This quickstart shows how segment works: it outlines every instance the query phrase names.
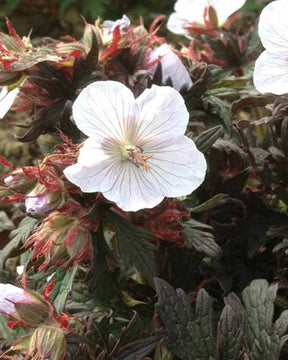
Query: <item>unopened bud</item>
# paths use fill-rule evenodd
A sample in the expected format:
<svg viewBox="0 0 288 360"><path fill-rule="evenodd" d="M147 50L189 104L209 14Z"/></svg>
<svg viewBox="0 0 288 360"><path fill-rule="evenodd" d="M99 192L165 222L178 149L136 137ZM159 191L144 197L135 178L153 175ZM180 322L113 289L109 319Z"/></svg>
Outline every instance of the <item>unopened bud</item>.
<svg viewBox="0 0 288 360"><path fill-rule="evenodd" d="M63 360L66 355L66 343L64 333L60 328L49 326L41 326L36 329L32 335L30 341L28 354L34 359L44 359Z"/></svg>
<svg viewBox="0 0 288 360"><path fill-rule="evenodd" d="M214 27L218 27L219 24L218 19L217 13L215 9L213 8L215 7L209 6L208 11L208 16L210 24Z"/></svg>
<svg viewBox="0 0 288 360"><path fill-rule="evenodd" d="M5 178L4 177L4 182L9 189L12 190L16 190L19 192L26 192L31 186L31 185L36 181L32 179L28 179L25 175L22 169L18 169L9 174L10 175Z"/></svg>
<svg viewBox="0 0 288 360"><path fill-rule="evenodd" d="M63 201L63 193L54 191L49 191L45 186L41 184L37 184L36 186L27 196L25 203L27 213L33 216L41 216L45 215L51 211L62 205Z"/></svg>
<svg viewBox="0 0 288 360"><path fill-rule="evenodd" d="M50 303L45 300L42 296L32 291L25 289L9 284L4 284L0 283L0 311L14 320L18 320L28 325L35 326L47 322L51 322L50 319L53 319L53 309Z"/></svg>

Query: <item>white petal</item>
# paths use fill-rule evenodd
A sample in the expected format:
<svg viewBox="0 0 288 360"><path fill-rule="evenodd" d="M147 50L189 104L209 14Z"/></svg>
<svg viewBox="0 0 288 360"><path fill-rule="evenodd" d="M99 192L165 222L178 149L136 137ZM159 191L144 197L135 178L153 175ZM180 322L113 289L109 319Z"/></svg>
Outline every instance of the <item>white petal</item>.
<svg viewBox="0 0 288 360"><path fill-rule="evenodd" d="M0 97L0 119L2 119L10 109L12 106L19 92L19 88L18 87L8 92L8 88L6 87L5 87L1 90Z"/></svg>
<svg viewBox="0 0 288 360"><path fill-rule="evenodd" d="M187 110L182 96L174 89L168 86L158 87L160 86L153 85L151 89L146 89L136 100L139 110L139 118L140 126L138 132L137 144L141 147L141 141L147 139L147 137L152 138L157 137L158 139L176 137L185 133L189 118L189 114Z"/></svg>
<svg viewBox="0 0 288 360"><path fill-rule="evenodd" d="M142 168L138 168L130 162L126 162L123 162L119 176L111 189L103 194L107 199L116 203L118 207L119 207L125 211L137 211L146 208L151 208L159 204L165 196L160 193L156 179L150 178L149 175L149 171L145 172Z"/></svg>
<svg viewBox="0 0 288 360"><path fill-rule="evenodd" d="M223 25L230 15L231 15L245 4L246 0L210 0L210 4L216 11L218 19L219 25Z"/></svg>
<svg viewBox="0 0 288 360"><path fill-rule="evenodd" d="M115 202L122 209L126 211L136 211L140 209L154 207L162 201L164 196L173 197L188 195L198 187L204 181L206 170L206 162L203 154L198 151L193 141L183 135L175 144L167 145L170 141L167 140L154 145L154 147L149 148L153 154L152 158L147 161L149 168L147 172L139 168L128 162L124 163L119 177L111 189L103 194L107 199Z"/></svg>
<svg viewBox="0 0 288 360"><path fill-rule="evenodd" d="M112 33L116 27L120 25L120 30L122 31L127 30L131 23L129 18L124 14L121 19L119 19L115 21L107 20L103 22L103 26L107 27Z"/></svg>
<svg viewBox="0 0 288 360"><path fill-rule="evenodd" d="M263 93L268 92L280 95L288 92L288 55L282 53L276 54L271 53L265 50L259 57L256 61L253 80L255 86L258 91Z"/></svg>
<svg viewBox="0 0 288 360"><path fill-rule="evenodd" d="M96 139L90 138L85 141L84 146L80 149L80 153L76 164L68 167L63 171L68 180L79 187L84 192L103 192L110 189L118 178L121 166L120 154L116 152L113 153L113 150L110 143L99 143Z"/></svg>
<svg viewBox="0 0 288 360"><path fill-rule="evenodd" d="M192 23L193 22L204 24L204 16L205 8L209 6L209 0L178 0L175 4L174 8L176 12L180 17L184 19L188 19L188 24L187 22L186 26Z"/></svg>
<svg viewBox="0 0 288 360"><path fill-rule="evenodd" d="M168 30L178 35L184 35L190 38L189 36L189 32L188 31L184 29L184 27L189 25L189 20L185 19L187 18L182 18L179 14L175 12L170 15L168 20L167 25Z"/></svg>
<svg viewBox="0 0 288 360"><path fill-rule="evenodd" d="M278 0L272 2L265 7L262 12L260 16L259 23L259 35L261 39L263 46L268 50L272 52L284 51L288 51L288 24L287 20L288 8L288 0Z"/></svg>
<svg viewBox="0 0 288 360"><path fill-rule="evenodd" d="M193 22L204 24L204 20L205 8L212 6L216 11L218 19L219 25L223 25L230 15L243 6L246 0L178 0L175 5L174 8L180 19L183 19L183 23L187 19L186 27ZM177 25L177 22L172 18L172 27L174 21ZM178 20L179 28L180 26L180 21Z"/></svg>
<svg viewBox="0 0 288 360"><path fill-rule="evenodd" d="M148 175L149 179L153 179L153 182L157 181L162 195L169 197L175 197L187 195L194 191L203 181L205 177L207 167L205 157L196 147L193 141L184 135L176 140L174 138L165 140L161 142L152 144L144 150L153 154L152 158L147 161L149 165Z"/></svg>
<svg viewBox="0 0 288 360"><path fill-rule="evenodd" d="M162 65L162 82L165 84L169 77L172 79L173 88L179 91L183 87L181 86L187 85L188 89L190 89L192 85L192 81L187 70L178 56L171 50L170 46L166 44L162 44L161 46L156 49L152 50L149 57L149 62L152 62L158 58L161 57L160 61ZM156 64L148 70L153 73L155 72L157 65Z"/></svg>
<svg viewBox="0 0 288 360"><path fill-rule="evenodd" d="M10 284L6 284L0 283L0 312L8 314L11 313L15 313L15 308L13 303L20 301L26 301L30 299L28 295L26 293L24 289L14 286Z"/></svg>
<svg viewBox="0 0 288 360"><path fill-rule="evenodd" d="M123 120L137 117L137 112L135 106L135 100L131 91L124 85L119 82L113 81L98 81L89 85L81 91L74 104L73 105L73 116L77 126L83 133L90 137L98 138L100 140L104 138L111 138L122 140L126 137L125 129L123 127Z"/></svg>

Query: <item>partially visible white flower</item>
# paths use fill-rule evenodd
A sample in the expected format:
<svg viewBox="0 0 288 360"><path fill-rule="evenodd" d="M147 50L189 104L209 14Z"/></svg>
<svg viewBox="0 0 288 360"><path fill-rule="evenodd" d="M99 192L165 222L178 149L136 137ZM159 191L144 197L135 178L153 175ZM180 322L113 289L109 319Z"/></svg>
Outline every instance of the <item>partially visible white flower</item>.
<svg viewBox="0 0 288 360"><path fill-rule="evenodd" d="M14 286L10 284L6 284L0 283L0 313L3 313L9 315L13 315L17 313L16 309L15 308L14 303L21 302L25 302L30 300L30 296L26 293L24 289Z"/></svg>
<svg viewBox="0 0 288 360"><path fill-rule="evenodd" d="M110 44L113 38L113 32L117 26L121 26L119 27L121 33L125 33L128 29L131 23L129 18L125 15L123 15L122 18L115 21L105 20L101 25L101 35L102 41L104 45Z"/></svg>
<svg viewBox="0 0 288 360"><path fill-rule="evenodd" d="M216 12L219 26L223 25L230 15L243 6L246 0L177 0L174 7L175 12L171 14L168 20L167 26L170 31L176 34L189 36L189 32L184 28L194 23L205 24L205 15L209 7L213 7Z"/></svg>
<svg viewBox="0 0 288 360"><path fill-rule="evenodd" d="M151 89L147 89L136 99L128 88L119 82L111 81L99 81L89 85L80 93L73 106L73 116L78 128L89 137L81 148L77 164L67 167L64 171L67 178L73 183L80 187L83 192L102 192L107 199L114 202L125 211L136 211L140 209L153 207L160 203L164 197L177 197L190 194L203 182L206 171L206 162L203 154L198 151L193 141L184 135L189 119L189 115L181 95L173 88L153 85Z"/></svg>
<svg viewBox="0 0 288 360"><path fill-rule="evenodd" d="M162 66L162 82L165 83L170 77L174 88L179 91L182 87L182 86L186 85L189 90L192 85L192 81L190 77L188 72L180 59L172 50L168 44L163 44L157 48L152 50L149 57L148 62L151 63L159 58ZM151 68L150 66L149 71L153 74L155 73L157 66L157 62Z"/></svg>
<svg viewBox="0 0 288 360"><path fill-rule="evenodd" d="M278 0L272 2L265 7L260 15L259 24L259 35L263 45L266 49L259 57L256 61L254 73L254 85L259 92L269 92L280 95L288 92L288 24L287 20L288 8L288 0Z"/></svg>
<svg viewBox="0 0 288 360"><path fill-rule="evenodd" d="M0 93L0 119L2 119L10 109L14 102L19 92L19 87L17 87L14 89L10 91L9 92L8 86L4 86L6 87L3 87Z"/></svg>
<svg viewBox="0 0 288 360"><path fill-rule="evenodd" d="M115 21L107 20L103 22L102 26L107 28L109 31L113 32L116 27L120 25L120 31L124 31L128 29L131 23L130 19L124 14L121 19L119 19Z"/></svg>

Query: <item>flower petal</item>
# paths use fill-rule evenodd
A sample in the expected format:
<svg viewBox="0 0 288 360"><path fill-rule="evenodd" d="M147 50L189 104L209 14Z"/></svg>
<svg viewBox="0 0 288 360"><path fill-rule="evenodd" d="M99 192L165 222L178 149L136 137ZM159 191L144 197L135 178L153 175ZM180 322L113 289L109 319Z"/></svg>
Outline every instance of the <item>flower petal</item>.
<svg viewBox="0 0 288 360"><path fill-rule="evenodd" d="M1 91L0 96L0 119L2 119L10 109L14 102L19 92L19 87L16 88L8 92L8 87L4 87Z"/></svg>
<svg viewBox="0 0 288 360"><path fill-rule="evenodd" d="M232 0L234 1L228 0L210 0L210 4L216 11L219 25L221 25L225 23L225 22L229 17L231 15L245 4L246 0Z"/></svg>
<svg viewBox="0 0 288 360"><path fill-rule="evenodd" d="M14 286L10 284L6 284L0 283L0 312L8 314L11 314L16 312L15 308L13 303L21 301L25 301L30 299L30 298L27 294L24 289Z"/></svg>
<svg viewBox="0 0 288 360"><path fill-rule="evenodd" d="M212 6L215 10L217 14L219 25L222 25L228 18L231 15L237 10L243 6L246 0L190 0L178 0L175 5L174 8L180 19L188 20L184 26L188 26L190 24L194 22L202 24L205 24L204 17L205 12L205 8ZM173 28L173 22L180 27L180 20L174 19L172 17L171 23Z"/></svg>
<svg viewBox="0 0 288 360"><path fill-rule="evenodd" d="M131 23L130 19L124 14L121 19L115 20L117 21L105 20L102 25L105 27L107 27L112 33L116 27L120 25L120 30L123 31L128 29Z"/></svg>
<svg viewBox="0 0 288 360"><path fill-rule="evenodd" d="M135 106L135 100L131 91L124 85L119 82L113 81L99 81L91 84L82 90L73 105L73 116L77 126L83 133L90 137L94 137L95 139L112 138L122 140L126 137L125 129L123 123L126 118L127 122L129 118L135 118L137 114L137 110Z"/></svg>
<svg viewBox="0 0 288 360"><path fill-rule="evenodd" d="M189 90L192 85L192 81L187 70L178 56L171 50L170 46L166 44L162 44L161 46L156 49L152 50L149 57L149 62L152 62L158 58L161 57L160 61L162 65L162 82L165 84L169 77L172 80L173 88L179 91L185 84ZM156 71L157 65L156 64L148 70L153 73Z"/></svg>
<svg viewBox="0 0 288 360"><path fill-rule="evenodd" d="M198 188L204 180L207 167L205 157L196 147L193 141L184 135L176 140L174 139L167 139L161 142L152 144L144 150L152 154L152 158L148 160L149 167L148 174L148 178L153 182L157 181L161 194L168 197L175 197L188 195Z"/></svg>
<svg viewBox="0 0 288 360"><path fill-rule="evenodd" d="M175 12L170 15L167 23L167 27L169 31L178 35L184 35L188 38L191 39L191 38L188 31L183 28L188 25L189 25L189 20L185 18L182 18L179 14Z"/></svg>
<svg viewBox="0 0 288 360"><path fill-rule="evenodd" d="M80 150L78 161L75 165L70 166L65 169L64 173L68 180L78 186L84 192L101 192L109 190L113 186L119 175L121 165L121 161L119 153L115 152L111 148L111 144L100 143L89 137L85 142L83 146Z"/></svg>
<svg viewBox="0 0 288 360"><path fill-rule="evenodd" d="M256 61L253 80L255 86L258 91L263 93L268 92L280 95L288 92L288 55L283 53L275 54L271 53L268 51L264 51L259 57Z"/></svg>
<svg viewBox="0 0 288 360"><path fill-rule="evenodd" d="M272 2L265 7L262 11L259 21L259 35L261 39L262 43L265 48L271 52L281 52L288 51L288 24L287 20L288 6L288 0L278 0Z"/></svg>
<svg viewBox="0 0 288 360"><path fill-rule="evenodd" d="M185 133L189 118L189 114L187 110L182 96L173 88L166 86L161 87L153 85L151 89L147 89L135 100L139 108L139 119L140 125L137 132L138 136L136 140L139 147L142 139L156 137L159 139L174 137L176 137Z"/></svg>
<svg viewBox="0 0 288 360"><path fill-rule="evenodd" d="M137 211L146 208L151 208L159 204L165 196L160 193L156 179L150 178L148 172L145 172L142 168L138 168L130 162L122 162L121 171L117 179L112 188L102 194L107 198L107 199L116 203L118 207L119 207L125 211Z"/></svg>
<svg viewBox="0 0 288 360"><path fill-rule="evenodd" d="M178 0L175 4L174 9L179 16L184 19L188 19L188 23L186 23L186 26L192 23L193 22L204 24L204 16L205 8L209 6L209 0Z"/></svg>

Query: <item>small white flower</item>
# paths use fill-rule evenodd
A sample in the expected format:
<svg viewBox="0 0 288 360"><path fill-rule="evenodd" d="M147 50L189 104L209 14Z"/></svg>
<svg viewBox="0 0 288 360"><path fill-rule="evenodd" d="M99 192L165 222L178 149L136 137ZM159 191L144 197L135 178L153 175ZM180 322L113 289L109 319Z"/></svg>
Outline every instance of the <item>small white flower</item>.
<svg viewBox="0 0 288 360"><path fill-rule="evenodd" d="M246 0L177 0L174 7L175 12L171 14L168 20L167 26L170 31L176 34L189 36L188 31L184 28L194 23L205 24L204 15L209 7L213 7L217 14L218 22L220 26L223 25L230 15L243 6Z"/></svg>
<svg viewBox="0 0 288 360"><path fill-rule="evenodd" d="M80 150L77 164L67 167L64 171L67 178L73 183L80 187L83 192L102 192L107 199L114 202L125 211L136 211L143 208L152 208L161 202L165 196L170 197L184 196L195 190L204 180L206 169L206 162L202 153L198 151L193 141L184 135L188 123L189 115L181 95L171 87L161 87L153 85L151 89L147 89L136 99L128 88L119 82L111 81L99 81L89 85L80 93L73 106L73 114L77 127L89 137Z"/></svg>
<svg viewBox="0 0 288 360"><path fill-rule="evenodd" d="M189 90L192 85L192 81L187 70L178 56L173 52L168 44L163 44L156 49L152 50L149 57L148 62L151 63L159 57L162 67L162 82L165 83L170 77L174 88L179 91L182 87L182 86L186 85ZM148 69L153 75L155 72L157 67L157 63Z"/></svg>
<svg viewBox="0 0 288 360"><path fill-rule="evenodd" d="M288 0L278 0L272 2L265 7L260 15L259 24L259 35L263 45L266 49L259 57L256 61L254 73L254 85L259 92L269 92L280 95L288 92L288 25L287 21L288 7Z"/></svg>
<svg viewBox="0 0 288 360"><path fill-rule="evenodd" d="M19 92L19 87L17 87L14 89L10 91L9 91L7 86L6 86L4 87L3 87L0 93L0 119L2 119L10 109L13 104L15 99Z"/></svg>
<svg viewBox="0 0 288 360"><path fill-rule="evenodd" d="M19 302L25 302L30 300L30 296L26 293L24 289L14 286L10 284L6 284L0 283L0 313L1 313L12 315L17 312L16 311L14 304L14 303Z"/></svg>

